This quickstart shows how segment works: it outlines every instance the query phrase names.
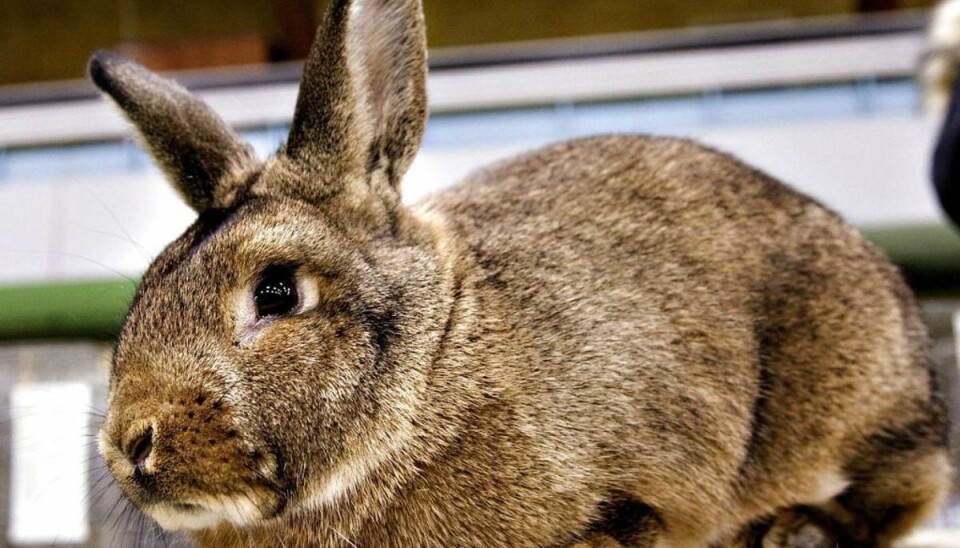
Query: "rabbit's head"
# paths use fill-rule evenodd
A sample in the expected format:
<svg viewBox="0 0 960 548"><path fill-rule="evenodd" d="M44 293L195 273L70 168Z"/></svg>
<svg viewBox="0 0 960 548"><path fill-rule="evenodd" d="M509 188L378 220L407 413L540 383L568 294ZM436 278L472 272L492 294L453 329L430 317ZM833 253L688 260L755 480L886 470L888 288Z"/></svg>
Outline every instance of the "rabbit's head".
<svg viewBox="0 0 960 548"><path fill-rule="evenodd" d="M449 310L447 276L435 249L433 231L400 204L399 182L420 145L426 116L424 27L419 0L334 0L307 64L288 141L274 157L262 162L209 108L176 84L118 56L98 52L88 67L94 83L119 105L169 179L200 216L147 270L119 338L111 371L109 413L100 435L100 450L125 494L166 529L205 529L224 521L243 526L338 500L368 475L408 451L431 357L438 344Z"/></svg>

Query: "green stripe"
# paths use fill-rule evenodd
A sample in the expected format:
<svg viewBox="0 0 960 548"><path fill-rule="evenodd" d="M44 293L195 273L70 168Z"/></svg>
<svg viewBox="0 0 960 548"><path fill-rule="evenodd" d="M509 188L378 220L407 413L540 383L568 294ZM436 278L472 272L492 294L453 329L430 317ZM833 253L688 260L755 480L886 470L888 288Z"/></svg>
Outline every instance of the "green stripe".
<svg viewBox="0 0 960 548"><path fill-rule="evenodd" d="M0 287L0 339L61 338L86 338L109 339L116 335L136 289L133 280L107 280Z"/></svg>
<svg viewBox="0 0 960 548"><path fill-rule="evenodd" d="M109 339L117 333L135 291L134 281L110 279L105 280L35 285L23 285L0 287L0 339L61 338L86 338ZM868 229L864 231L867 237L884 249L891 258L904 269L914 286L922 292L960 291L960 235L947 225L914 225Z"/></svg>
<svg viewBox="0 0 960 548"><path fill-rule="evenodd" d="M909 282L918 293L960 293L960 233L951 226L940 224L938 225L906 225L864 229L864 234L872 241L887 253L892 260L901 267Z"/></svg>
<svg viewBox="0 0 960 548"><path fill-rule="evenodd" d="M867 229L863 231L868 238L887 252L892 259L899 264L906 264L936 268L960 269L960 233L945 225L914 225Z"/></svg>

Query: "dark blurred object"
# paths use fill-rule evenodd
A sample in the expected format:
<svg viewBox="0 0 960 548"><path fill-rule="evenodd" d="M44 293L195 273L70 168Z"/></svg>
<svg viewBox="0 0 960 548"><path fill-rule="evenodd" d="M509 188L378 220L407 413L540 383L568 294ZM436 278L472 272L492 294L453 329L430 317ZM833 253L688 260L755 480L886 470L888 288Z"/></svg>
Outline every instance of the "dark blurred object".
<svg viewBox="0 0 960 548"><path fill-rule="evenodd" d="M136 60L152 70L161 71L196 69L208 67L256 64L267 62L269 49L267 42L264 38L254 35L246 35L173 41L167 42L129 42L120 44L115 48L119 53Z"/></svg>
<svg viewBox="0 0 960 548"><path fill-rule="evenodd" d="M857 4L858 6L858 11L862 13L867 13L887 11L895 10L901 8L899 0L858 0Z"/></svg>
<svg viewBox="0 0 960 548"><path fill-rule="evenodd" d="M949 107L935 149L933 161L933 180L936 192L943 210L956 226L960 228L960 78L954 80L949 101Z"/></svg>

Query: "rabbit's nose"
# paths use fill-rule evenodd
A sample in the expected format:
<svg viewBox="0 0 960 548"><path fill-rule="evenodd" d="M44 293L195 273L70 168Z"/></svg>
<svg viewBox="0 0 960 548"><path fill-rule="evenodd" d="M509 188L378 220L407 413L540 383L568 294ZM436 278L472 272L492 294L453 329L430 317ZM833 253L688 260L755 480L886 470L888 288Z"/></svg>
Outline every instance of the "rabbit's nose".
<svg viewBox="0 0 960 548"><path fill-rule="evenodd" d="M131 463L136 467L142 471L145 462L150 455L153 449L153 428L151 425L147 430L132 438L127 445L127 455Z"/></svg>

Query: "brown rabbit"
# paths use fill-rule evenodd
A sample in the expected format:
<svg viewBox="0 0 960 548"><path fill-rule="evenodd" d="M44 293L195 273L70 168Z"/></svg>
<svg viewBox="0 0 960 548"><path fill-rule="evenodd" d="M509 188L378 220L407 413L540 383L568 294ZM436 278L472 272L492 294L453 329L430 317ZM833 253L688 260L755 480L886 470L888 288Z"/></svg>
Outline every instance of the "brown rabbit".
<svg viewBox="0 0 960 548"><path fill-rule="evenodd" d="M288 143L264 163L204 105L175 84L111 54L97 53L89 65L93 81L116 101L199 218L148 270L119 338L111 372L109 413L101 434L101 450L126 496L164 528L188 530L199 546L485 546L888 546L937 506L948 486L945 413L927 363L925 331L908 288L889 261L833 213L728 156L682 140L616 135L558 144L480 171L462 185L409 208L400 202L400 181L420 145L426 117L424 27L418 0L334 0L307 64Z"/></svg>

